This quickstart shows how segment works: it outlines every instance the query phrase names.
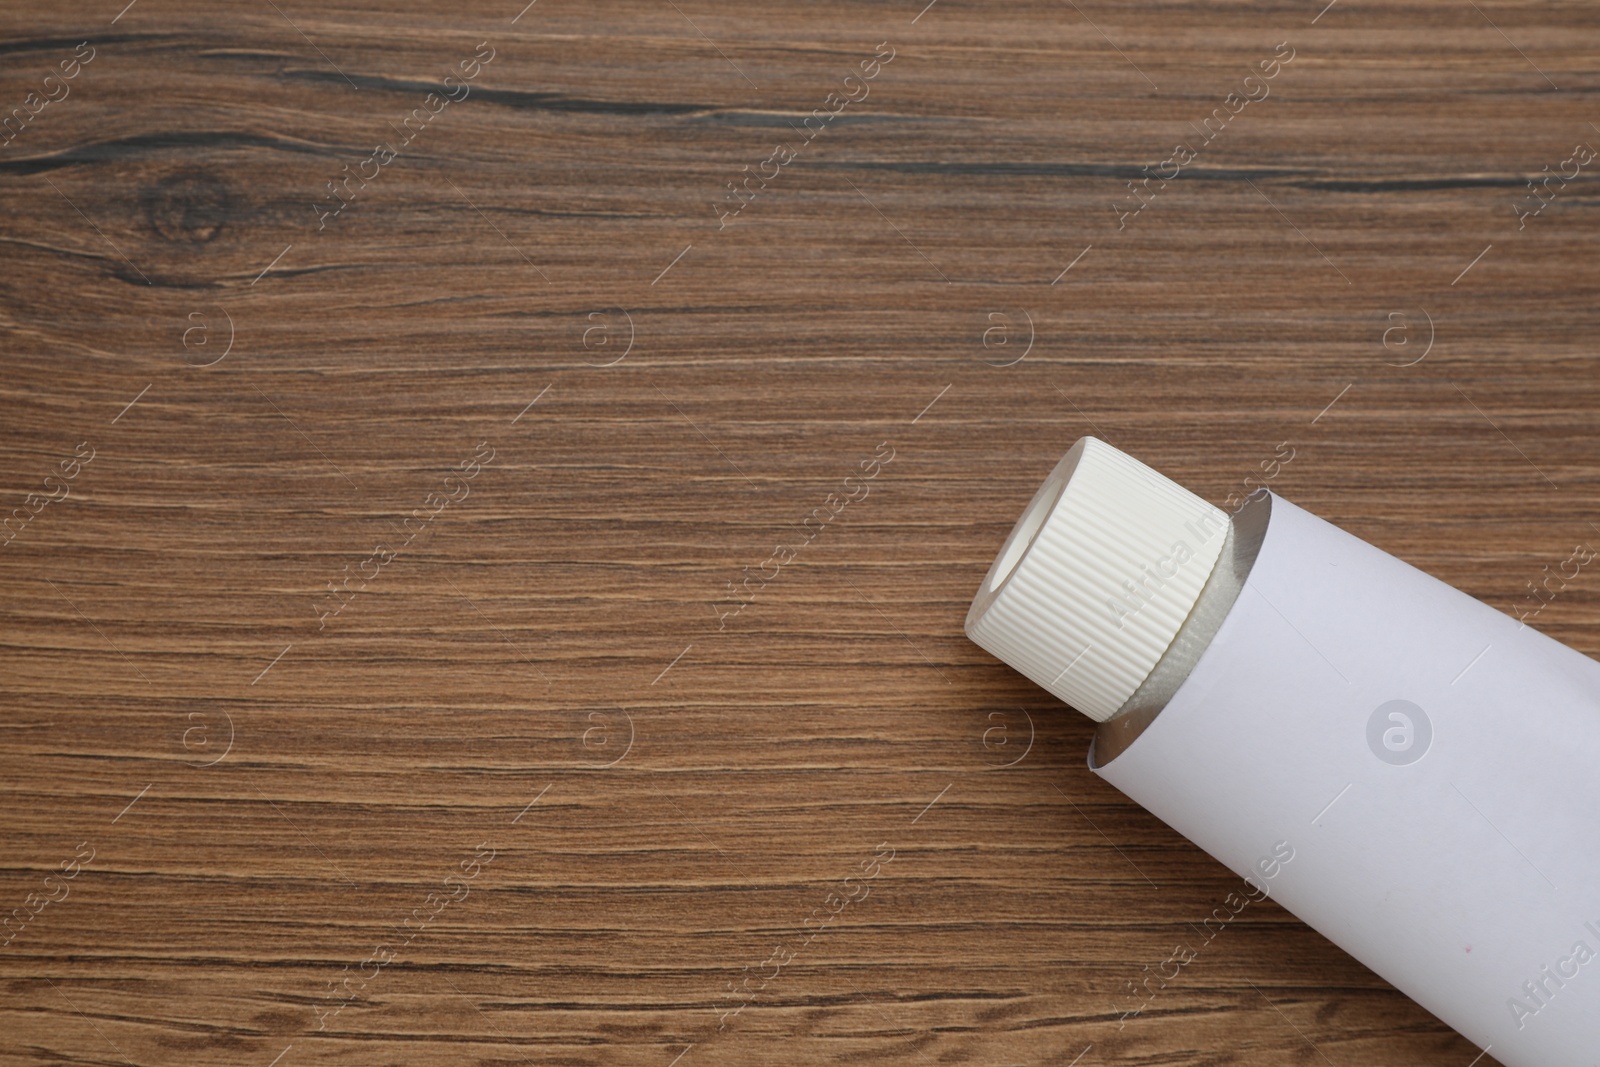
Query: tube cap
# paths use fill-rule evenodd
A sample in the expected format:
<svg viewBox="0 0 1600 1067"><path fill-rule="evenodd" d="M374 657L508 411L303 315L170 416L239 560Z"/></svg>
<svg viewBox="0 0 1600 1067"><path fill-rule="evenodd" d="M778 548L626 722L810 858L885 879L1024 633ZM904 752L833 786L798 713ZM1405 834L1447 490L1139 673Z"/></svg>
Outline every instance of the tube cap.
<svg viewBox="0 0 1600 1067"><path fill-rule="evenodd" d="M1229 521L1225 513L1147 466L1094 437L1080 438L1047 478L1003 545L967 615L965 630L971 640L1097 722L1110 718L1150 674L1192 609L1220 555Z"/></svg>

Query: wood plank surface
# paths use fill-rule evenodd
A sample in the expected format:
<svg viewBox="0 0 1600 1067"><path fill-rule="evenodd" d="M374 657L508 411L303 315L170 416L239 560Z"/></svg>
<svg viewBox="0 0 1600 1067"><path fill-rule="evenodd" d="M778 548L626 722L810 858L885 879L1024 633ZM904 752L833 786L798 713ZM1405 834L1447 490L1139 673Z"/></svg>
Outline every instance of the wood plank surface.
<svg viewBox="0 0 1600 1067"><path fill-rule="evenodd" d="M0 955L0 1063L301 1065L1156 1064L1468 1067L1480 1051L1269 901L1205 939L1198 929L1238 880L1085 769L1090 724L965 640L964 610L1001 540L1043 476L1078 435L1098 434L1217 502L1264 479L1288 498L1507 612L1530 611L1529 586L1600 535L1595 235L1596 13L1580 3L1174 2L577 3L99 0L0 10L0 476L9 523L0 553L0 903L17 914ZM1600 653L1600 579L1586 569L1531 621L1587 654ZM1181 942L1198 956L1158 993L1148 978Z"/></svg>

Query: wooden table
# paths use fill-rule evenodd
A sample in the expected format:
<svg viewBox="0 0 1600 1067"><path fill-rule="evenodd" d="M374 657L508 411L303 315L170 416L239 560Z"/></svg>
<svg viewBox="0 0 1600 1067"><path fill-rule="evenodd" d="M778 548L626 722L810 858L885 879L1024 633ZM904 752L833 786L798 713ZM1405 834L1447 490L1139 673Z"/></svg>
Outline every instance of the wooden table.
<svg viewBox="0 0 1600 1067"><path fill-rule="evenodd" d="M1218 502L1258 482L1508 612L1532 610L1527 586L1599 537L1594 169L1596 24L1584 5L1304 3L767 4L503 2L404 5L101 0L4 12L0 470L12 519L1 556L5 908L19 907L0 958L0 1063L293 1064L1309 1064L1468 1067L1479 1050L1269 901L1203 941L1198 929L1238 880L1085 770L1090 725L964 639L963 612L1001 539L1043 475L1078 435L1097 434ZM1533 623L1594 655L1600 578L1587 569ZM1147 981L1180 942L1200 951L1164 990Z"/></svg>

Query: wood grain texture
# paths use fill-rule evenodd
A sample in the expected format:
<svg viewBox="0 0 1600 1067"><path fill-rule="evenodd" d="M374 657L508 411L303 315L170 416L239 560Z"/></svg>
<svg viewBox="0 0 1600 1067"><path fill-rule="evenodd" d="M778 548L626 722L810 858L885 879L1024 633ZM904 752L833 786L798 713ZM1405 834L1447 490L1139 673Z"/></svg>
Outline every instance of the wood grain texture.
<svg viewBox="0 0 1600 1067"><path fill-rule="evenodd" d="M1012 520L1072 439L1094 432L1221 504L1288 442L1275 490L1507 612L1578 544L1600 544L1594 171L1548 183L1537 217L1526 185L1599 139L1594 11L1576 3L898 3L488 3L102 1L0 11L0 111L27 106L0 151L1 474L14 534L0 551L1 901L40 909L0 951L0 1064L373 1064L1346 1064L1467 1067L1479 1050L1271 903L1250 906L1148 1003L1129 993L1236 888L1234 877L1085 770L1089 724L965 641L964 609ZM1533 623L1593 656L1599 580L1586 570ZM1293 54L1235 115L1226 100L1284 41ZM827 524L807 516L865 485Z"/></svg>

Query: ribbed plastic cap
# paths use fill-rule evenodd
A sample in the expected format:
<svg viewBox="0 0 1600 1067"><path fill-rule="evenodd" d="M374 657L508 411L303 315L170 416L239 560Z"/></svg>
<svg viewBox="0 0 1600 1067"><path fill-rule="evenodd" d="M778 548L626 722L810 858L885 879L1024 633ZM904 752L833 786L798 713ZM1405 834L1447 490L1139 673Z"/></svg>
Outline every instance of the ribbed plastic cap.
<svg viewBox="0 0 1600 1067"><path fill-rule="evenodd" d="M1079 438L1043 484L1001 549L969 611L964 628L973 641L1067 703L1099 722L1111 717L1148 676L1193 607L1220 554L1228 522L1226 514L1149 467L1094 437Z"/></svg>

